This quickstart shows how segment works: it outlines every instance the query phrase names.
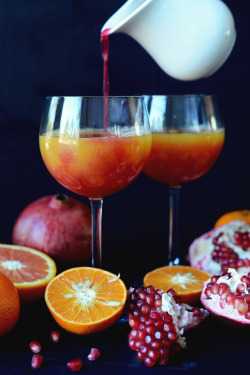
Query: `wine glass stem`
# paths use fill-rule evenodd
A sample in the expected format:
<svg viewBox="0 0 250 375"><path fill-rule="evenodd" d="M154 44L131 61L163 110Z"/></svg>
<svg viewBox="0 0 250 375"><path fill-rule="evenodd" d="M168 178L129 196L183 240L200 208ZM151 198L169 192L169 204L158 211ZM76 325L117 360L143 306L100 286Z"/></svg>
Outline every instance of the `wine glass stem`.
<svg viewBox="0 0 250 375"><path fill-rule="evenodd" d="M169 188L169 232L168 255L168 264L171 265L176 265L180 264L179 251L179 205L180 187L171 187L173 188Z"/></svg>
<svg viewBox="0 0 250 375"><path fill-rule="evenodd" d="M90 199L91 210L92 214L92 267L101 268L102 264L102 210L103 200L101 199Z"/></svg>

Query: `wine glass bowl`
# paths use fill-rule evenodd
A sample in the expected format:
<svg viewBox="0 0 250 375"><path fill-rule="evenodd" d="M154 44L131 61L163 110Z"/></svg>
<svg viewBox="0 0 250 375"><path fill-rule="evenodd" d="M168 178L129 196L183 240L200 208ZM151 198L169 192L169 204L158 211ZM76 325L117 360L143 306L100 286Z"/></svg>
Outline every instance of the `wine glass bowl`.
<svg viewBox="0 0 250 375"><path fill-rule="evenodd" d="M92 248L92 265L101 267L101 222L103 197L113 194L123 189L135 180L141 171L144 163L150 152L151 146L151 135L149 125L148 116L143 97L47 97L41 123L39 142L42 157L47 168L51 174L59 183L72 192L89 198L92 212L93 235Z"/></svg>
<svg viewBox="0 0 250 375"><path fill-rule="evenodd" d="M168 96L160 95L144 95L149 114L149 118L152 135L152 146L150 155L143 168L145 174L159 182L168 185L170 194L169 233L168 264L178 264L184 259L180 259L178 247L178 208L180 187L185 184L195 180L199 178L209 171L216 161L220 154L223 147L225 135L224 127L215 96L209 95L172 95Z"/></svg>

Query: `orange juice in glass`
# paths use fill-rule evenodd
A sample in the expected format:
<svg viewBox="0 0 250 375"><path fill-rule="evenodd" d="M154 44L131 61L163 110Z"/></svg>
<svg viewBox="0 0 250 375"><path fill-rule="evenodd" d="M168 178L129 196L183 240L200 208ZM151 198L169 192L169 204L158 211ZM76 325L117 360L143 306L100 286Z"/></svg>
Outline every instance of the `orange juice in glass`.
<svg viewBox="0 0 250 375"><path fill-rule="evenodd" d="M92 266L101 267L101 257L102 233L101 226L103 197L113 194L123 189L135 180L141 171L151 149L152 138L150 130L148 116L143 97L48 97L46 101L40 131L39 139L41 154L45 164L52 176L64 187L75 193L89 198L91 203L93 236L92 245Z"/></svg>
<svg viewBox="0 0 250 375"><path fill-rule="evenodd" d="M206 95L189 95L169 96L153 95L144 97L148 108L152 137L152 146L150 155L143 168L144 173L159 182L168 185L170 194L169 230L168 253L168 264L172 265L179 264L183 261L183 256L180 256L178 246L178 210L180 187L184 184L190 182L199 178L209 171L216 161L220 154L224 143L225 133L220 114L217 105L215 97Z"/></svg>

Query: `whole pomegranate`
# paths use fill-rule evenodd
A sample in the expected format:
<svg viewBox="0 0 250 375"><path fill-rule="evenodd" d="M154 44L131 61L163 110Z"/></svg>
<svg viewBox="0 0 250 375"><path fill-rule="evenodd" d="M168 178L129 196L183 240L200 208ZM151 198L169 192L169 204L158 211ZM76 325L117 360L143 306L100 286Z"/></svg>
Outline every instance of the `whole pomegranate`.
<svg viewBox="0 0 250 375"><path fill-rule="evenodd" d="M237 327L250 327L250 272L247 274L241 271L238 271L233 268L229 268L227 272L220 275L216 275L204 283L201 295L201 301L204 306L214 316L225 322Z"/></svg>
<svg viewBox="0 0 250 375"><path fill-rule="evenodd" d="M28 205L21 213L16 220L13 230L12 238L13 244L25 246L40 250L47 254L56 260L69 263L89 263L91 259L91 237L92 233L91 224L91 211L89 207L83 203L77 200L67 196L58 194L44 197L37 200Z"/></svg>

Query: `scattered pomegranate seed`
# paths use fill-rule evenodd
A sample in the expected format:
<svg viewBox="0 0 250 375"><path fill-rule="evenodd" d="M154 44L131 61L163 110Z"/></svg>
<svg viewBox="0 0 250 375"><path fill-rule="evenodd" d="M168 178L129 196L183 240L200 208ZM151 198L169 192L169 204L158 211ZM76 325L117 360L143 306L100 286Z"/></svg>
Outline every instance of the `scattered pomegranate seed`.
<svg viewBox="0 0 250 375"><path fill-rule="evenodd" d="M61 335L59 331L54 331L56 330L52 331L51 330L50 337L51 341L55 342L53 343L58 343L60 339L60 337Z"/></svg>
<svg viewBox="0 0 250 375"><path fill-rule="evenodd" d="M87 358L92 361L97 360L100 356L100 350L96 348L91 348L90 354L89 354Z"/></svg>
<svg viewBox="0 0 250 375"><path fill-rule="evenodd" d="M43 360L43 356L40 354L34 354L32 357L31 362L31 366L33 369L37 369L41 367Z"/></svg>
<svg viewBox="0 0 250 375"><path fill-rule="evenodd" d="M77 358L75 359L73 359L67 362L67 369L68 367L70 371L75 372L80 371L82 368L82 363L81 359Z"/></svg>
<svg viewBox="0 0 250 375"><path fill-rule="evenodd" d="M39 353L41 350L41 344L36 340L32 340L29 344L29 346L30 350L34 353Z"/></svg>

